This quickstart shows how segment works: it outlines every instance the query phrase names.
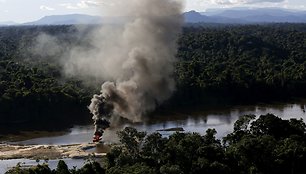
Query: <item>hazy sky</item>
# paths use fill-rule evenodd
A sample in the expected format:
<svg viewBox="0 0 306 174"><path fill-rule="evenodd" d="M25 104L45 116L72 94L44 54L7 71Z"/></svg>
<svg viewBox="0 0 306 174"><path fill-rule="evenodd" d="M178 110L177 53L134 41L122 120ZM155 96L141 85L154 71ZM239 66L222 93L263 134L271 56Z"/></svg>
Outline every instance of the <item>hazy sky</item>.
<svg viewBox="0 0 306 174"><path fill-rule="evenodd" d="M71 14L78 13L96 15L103 15L103 8L107 8L108 6L113 5L111 0L0 0L0 22L5 21L26 22L36 20L42 17L47 15L66 14ZM306 10L306 0L185 0L185 11L194 10L201 11L205 11L206 9L215 8L242 7L280 7L285 8L302 10Z"/></svg>

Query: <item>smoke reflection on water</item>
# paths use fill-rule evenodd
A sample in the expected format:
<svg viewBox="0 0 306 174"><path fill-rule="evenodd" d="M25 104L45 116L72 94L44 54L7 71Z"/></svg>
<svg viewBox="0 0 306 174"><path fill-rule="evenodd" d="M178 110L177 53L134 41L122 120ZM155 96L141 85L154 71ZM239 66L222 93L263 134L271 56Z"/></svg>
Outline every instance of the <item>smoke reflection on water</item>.
<svg viewBox="0 0 306 174"><path fill-rule="evenodd" d="M115 133L127 126L135 127L138 131L146 131L148 134L162 129L177 128L183 128L187 132L197 132L204 135L208 128L214 128L218 131L217 138L221 138L232 131L234 122L241 116L247 114L254 114L258 116L269 113L277 115L285 119L294 118L306 118L304 107L304 104L272 104L268 105L243 106L239 106L226 108L205 109L205 111L197 110L176 113L157 115L153 115L147 120L141 123L122 123L115 126L111 126L105 133L102 139L108 143L114 143L119 141ZM86 143L92 141L92 133L93 125L89 125L87 126L76 126L71 129L69 133L61 136L51 137L45 137L39 138L18 142L18 144L55 144L53 145L65 144ZM164 131L158 131L164 136L169 136L174 132Z"/></svg>

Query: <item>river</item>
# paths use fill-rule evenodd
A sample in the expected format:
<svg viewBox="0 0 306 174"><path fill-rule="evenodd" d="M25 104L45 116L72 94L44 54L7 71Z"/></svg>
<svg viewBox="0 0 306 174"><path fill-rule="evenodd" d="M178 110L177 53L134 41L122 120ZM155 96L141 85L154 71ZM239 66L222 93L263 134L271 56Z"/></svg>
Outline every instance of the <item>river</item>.
<svg viewBox="0 0 306 174"><path fill-rule="evenodd" d="M162 129L177 128L183 128L187 132L197 132L204 135L208 128L214 128L218 131L217 137L222 138L233 130L233 123L241 116L247 114L254 114L258 116L269 113L274 114L284 119L297 118L305 119L306 117L305 109L306 105L303 101L298 103L279 103L263 104L247 106L239 106L216 108L212 108L203 110L183 111L173 113L169 113L161 115L155 115L151 116L141 123L125 123L110 127L105 133L103 139L106 142L113 143L118 142L118 138L116 136L116 132L127 126L135 127L138 131L146 131L148 134ZM79 126L75 125L70 131L63 135L49 137L49 136L21 141L14 143L23 144L47 144L58 145L69 144L86 143L92 141L93 125ZM173 132L159 131L164 136L170 135Z"/></svg>
<svg viewBox="0 0 306 174"><path fill-rule="evenodd" d="M177 128L183 128L185 132L197 132L203 135L208 128L215 128L217 131L217 138L222 138L233 130L233 123L241 116L247 114L254 114L257 116L269 113L274 114L284 119L297 118L306 119L305 107L306 107L305 101L299 101L301 102L287 103L275 103L244 106L231 106L215 108L207 108L185 111L174 112L158 115L154 115L147 118L141 123L125 123L111 126L105 133L103 137L103 140L108 143L115 143L119 141L115 133L127 126L135 127L138 131L146 131L148 134L162 129ZM15 142L8 142L13 144L36 145L42 145L46 144L51 145L57 145L87 143L92 141L93 125L85 125L80 126L76 125L70 129L67 133L57 136L51 136L47 135L44 137ZM9 167L16 165L21 160L6 160L4 161L0 161L0 168L4 166ZM80 167L83 162L79 160L75 161L67 158L68 165L71 166L75 165ZM174 132L158 131L164 136L168 136ZM34 161L22 160L31 164L34 163ZM52 161L53 166L55 162Z"/></svg>

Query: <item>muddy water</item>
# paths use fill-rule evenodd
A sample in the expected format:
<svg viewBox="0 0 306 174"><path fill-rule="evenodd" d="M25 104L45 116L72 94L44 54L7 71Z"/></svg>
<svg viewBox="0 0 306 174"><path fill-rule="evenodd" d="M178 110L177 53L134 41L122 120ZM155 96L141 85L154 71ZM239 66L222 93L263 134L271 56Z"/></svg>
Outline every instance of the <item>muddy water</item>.
<svg viewBox="0 0 306 174"><path fill-rule="evenodd" d="M106 143L114 143L119 141L115 133L127 126L131 126L134 127L140 131L144 131L151 133L161 129L178 128L183 128L185 132L197 132L203 135L208 128L215 128L218 132L217 136L219 139L232 131L234 122L241 116L247 114L254 114L258 116L264 114L271 113L286 119L293 118L301 118L306 119L305 106L306 108L305 102L297 102L299 103L287 104L279 103L245 106L240 106L216 108L205 108L189 111L184 111L167 113L160 115L154 115L147 119L142 123L124 123L114 126L114 125L105 132L103 139ZM75 126L69 130L71 131L61 136L49 136L17 142L19 144L47 144L60 145L65 144L86 143L92 141L93 127L91 124L86 126ZM162 135L167 136L171 134L171 131L159 131Z"/></svg>

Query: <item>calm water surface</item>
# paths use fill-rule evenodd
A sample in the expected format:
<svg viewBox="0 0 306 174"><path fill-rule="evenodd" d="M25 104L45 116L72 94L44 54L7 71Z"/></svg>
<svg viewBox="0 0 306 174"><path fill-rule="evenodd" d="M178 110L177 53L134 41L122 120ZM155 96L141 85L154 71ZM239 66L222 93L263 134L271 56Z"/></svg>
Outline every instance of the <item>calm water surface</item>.
<svg viewBox="0 0 306 174"><path fill-rule="evenodd" d="M203 108L198 110L174 112L161 115L154 115L147 119L142 123L126 123L113 126L106 131L103 138L104 141L109 143L118 142L116 132L127 126L131 126L134 127L140 131L145 131L149 133L162 129L181 127L187 132L197 132L201 134L205 134L205 131L209 128L215 128L218 132L217 137L221 138L232 131L234 122L241 116L247 114L254 114L258 116L269 113L274 114L284 119L299 118L306 120L306 114L305 112L306 102L297 102L292 104L282 104L278 103L247 106L224 107L220 108ZM29 145L30 144L35 144L39 145L44 144L59 145L66 144L87 143L92 141L93 125L89 125L85 126L75 126L67 133L61 136L48 136L39 138L31 139L25 141L15 142L13 143ZM37 164L36 161L24 159L14 159L12 160L0 160L0 173L3 173L11 167L15 166L19 162L23 162L27 165L33 165ZM84 160L69 159L65 159L67 164L71 169L73 166L82 167L84 164ZM51 168L55 168L57 164L58 160L50 160L48 163ZM167 136L174 132L159 131L162 135ZM99 148L94 150L99 152Z"/></svg>
<svg viewBox="0 0 306 174"><path fill-rule="evenodd" d="M161 129L165 129L178 127L182 127L187 132L197 132L201 134L205 134L205 131L209 128L214 128L218 131L217 137L221 138L232 131L234 122L241 116L247 114L254 114L258 116L264 114L271 113L285 119L294 118L299 118L306 119L306 115L305 111L306 103L302 102L291 104L278 104L280 103L248 106L241 106L194 110L192 111L184 111L173 113L169 113L161 115L153 115L142 123L126 123L114 126L113 126L106 131L103 138L104 141L112 143L118 141L116 134L117 131L122 130L125 126L130 126L134 127L140 131L146 131L147 133L151 133ZM58 145L65 144L86 143L92 141L93 125L89 125L85 126L75 126L66 134L61 136L37 138L19 142L16 143L20 144L49 144ZM162 135L167 136L171 134L172 132L159 131Z"/></svg>

